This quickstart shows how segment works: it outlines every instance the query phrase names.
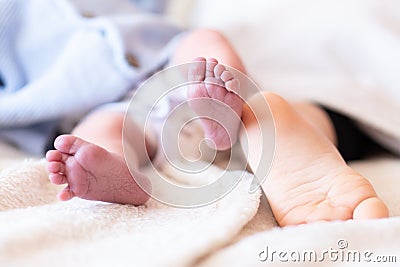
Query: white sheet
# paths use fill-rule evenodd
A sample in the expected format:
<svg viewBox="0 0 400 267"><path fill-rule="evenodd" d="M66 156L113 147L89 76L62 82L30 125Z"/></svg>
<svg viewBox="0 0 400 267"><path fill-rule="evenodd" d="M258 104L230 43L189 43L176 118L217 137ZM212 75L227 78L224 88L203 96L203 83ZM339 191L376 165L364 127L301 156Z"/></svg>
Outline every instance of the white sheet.
<svg viewBox="0 0 400 267"><path fill-rule="evenodd" d="M200 258L210 252L227 244L256 213L259 203L260 191L253 194L248 193L252 175L245 176L242 182L225 198L208 206L194 209L183 209L170 207L153 200L140 207L74 199L67 202L57 202L56 194L60 187L52 185L48 180L44 160L22 160L16 156L13 161L3 153L0 158L0 167L7 164L7 168L0 168L0 266L14 267L19 266L96 266L190 266ZM204 181L209 181L220 175L221 169L213 167L201 175ZM169 173L187 181L189 177L183 177L171 169ZM0 143L0 151L4 152L9 149Z"/></svg>
<svg viewBox="0 0 400 267"><path fill-rule="evenodd" d="M270 210L264 211L262 206L266 206L264 201L256 217L243 229L242 234L233 244L215 253L211 254L200 263L200 267L224 266L280 266L286 263L275 256L275 260L271 260L271 256L265 261L260 260L259 253L268 246L271 251L295 252L314 251L319 255L322 251L331 249L345 252L358 251L362 253L369 251L373 253L366 260L371 259L368 263L361 258L359 262L335 260L328 259L318 262L312 262L313 266L382 266L383 263L373 262L379 260L377 256L394 256L397 262L387 263L383 266L397 266L400 261L400 197L398 190L400 183L400 159L382 156L377 158L351 163L352 166L370 180L379 195L389 207L390 213L390 218L377 220L363 221L324 222L305 225L286 227L282 228L278 227L271 218ZM348 247L344 249L339 249L338 244L339 240L346 240ZM310 266L310 261L298 261L299 266ZM289 263L294 263L289 256L285 256ZM264 253L261 258L266 258Z"/></svg>

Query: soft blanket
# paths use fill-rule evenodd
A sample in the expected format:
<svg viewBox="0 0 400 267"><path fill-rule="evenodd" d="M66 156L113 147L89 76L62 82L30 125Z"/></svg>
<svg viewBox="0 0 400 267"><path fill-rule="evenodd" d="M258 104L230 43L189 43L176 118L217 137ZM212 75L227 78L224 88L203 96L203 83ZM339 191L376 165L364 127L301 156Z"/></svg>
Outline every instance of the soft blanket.
<svg viewBox="0 0 400 267"><path fill-rule="evenodd" d="M51 185L48 180L44 161L30 160L20 161L15 153L13 162L11 151L7 160L1 158L0 163L4 164L0 171L0 266L97 266L190 266L206 254L228 243L255 214L259 204L260 192L249 194L248 190L253 176L248 174L230 194L221 200L208 206L192 209L173 208L152 200L139 207L74 199L68 202L58 202L55 196L60 187ZM221 169L214 167L201 174L201 179L210 181L221 174ZM168 175L190 182L191 177L183 177L171 168ZM8 149L0 144L2 151Z"/></svg>
<svg viewBox="0 0 400 267"><path fill-rule="evenodd" d="M202 267L221 266L286 266L291 263L300 266L398 266L400 259L400 196L397 190L400 184L400 159L382 156L377 158L352 163L351 166L360 172L371 181L378 194L388 206L390 211L390 218L386 219L363 221L324 222L279 228L272 219L269 208L262 200L258 214L243 230L240 236L229 246L210 255L198 264ZM321 256L324 250L339 251L330 255ZM317 257L309 259L311 253ZM283 256L279 256L279 252L287 254ZM270 255L273 251L277 252L274 256Z"/></svg>
<svg viewBox="0 0 400 267"><path fill-rule="evenodd" d="M144 206L139 207L88 201L77 199L67 202L56 201L55 194L60 188L49 183L44 161L32 159L27 160L25 155L0 143L0 237L0 266L7 266L133 266L263 266L267 264L271 266L286 264L277 258L260 261L260 253L268 247L272 251L296 252L313 251L321 254L323 250L338 249L338 241L347 242L348 247L344 251L372 252L371 260L377 260L376 256L395 256L399 262L400 258L399 250L400 222L400 197L397 191L399 186L400 160L384 156L366 161L356 162L351 165L372 181L377 192L388 205L391 218L382 220L317 223L306 225L281 228L277 226L266 199L258 194L249 194L248 190L252 176L248 175L231 194L212 205L197 209L179 209L166 206L152 200ZM354 262L327 259L311 263L320 266L365 266L366 261ZM218 176L221 170L214 166L196 179L212 179ZM194 177L182 176L166 166L163 170L180 180L190 181ZM301 261L298 266L310 266L310 261ZM370 261L367 266L379 265Z"/></svg>

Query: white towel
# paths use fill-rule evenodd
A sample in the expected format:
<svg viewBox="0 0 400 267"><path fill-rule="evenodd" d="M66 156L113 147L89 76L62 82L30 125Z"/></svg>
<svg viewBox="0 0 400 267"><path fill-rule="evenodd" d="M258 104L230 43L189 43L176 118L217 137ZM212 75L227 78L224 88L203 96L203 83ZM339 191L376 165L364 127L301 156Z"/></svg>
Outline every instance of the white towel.
<svg viewBox="0 0 400 267"><path fill-rule="evenodd" d="M200 258L229 242L255 214L259 203L260 191L250 194L248 190L253 176L247 173L243 179L227 196L212 204L201 208L187 209L170 207L151 199L144 205L139 207L76 199L66 202L58 202L55 196L58 188L48 182L44 162L31 161L21 162L0 171L0 266L77 266L190 266ZM212 166L201 175L202 180L209 181L220 176L222 170ZM174 179L180 174L175 172ZM191 174L185 178L191 178Z"/></svg>

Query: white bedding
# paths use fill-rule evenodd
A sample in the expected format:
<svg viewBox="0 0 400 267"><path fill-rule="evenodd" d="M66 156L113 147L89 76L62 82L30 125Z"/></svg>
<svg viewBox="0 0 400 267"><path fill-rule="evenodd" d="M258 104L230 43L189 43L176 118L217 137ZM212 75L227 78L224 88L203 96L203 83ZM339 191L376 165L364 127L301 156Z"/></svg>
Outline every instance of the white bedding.
<svg viewBox="0 0 400 267"><path fill-rule="evenodd" d="M285 227L281 228L276 226L271 219L270 211L262 210L266 206L263 200L259 210L264 215L257 215L242 231L244 238L239 238L231 245L209 255L210 256L198 265L202 267L215 266L267 266L279 266L290 263L295 263L297 253L293 259L289 257L289 253L295 252L314 251L320 259L322 251L330 249L347 253L353 251L361 254L371 252L368 258L355 258L355 261L336 259L333 255L331 260L327 257L322 261L312 262L313 266L382 266L378 261L380 256L393 256L392 263L385 263L383 266L398 266L400 259L400 197L398 190L400 183L400 159L385 157L381 157L373 159L355 162L351 165L371 181L378 194L388 206L390 211L390 218L377 220L363 221L324 222L305 225ZM276 256L273 261L270 254L267 260L261 262L259 255L268 245L269 251L288 252L281 260ZM310 266L310 260L298 261L296 266ZM338 248L338 243L342 239L349 245L343 249ZM266 258L264 253L261 258ZM250 228L249 232L245 231Z"/></svg>
<svg viewBox="0 0 400 267"><path fill-rule="evenodd" d="M398 190L400 183L400 159L384 156L351 164L369 179L379 195L388 204L391 218L382 220L335 222L319 223L281 228L277 226L264 196L259 207L260 194L248 194L250 176L225 198L215 204L199 209L178 209L165 206L153 200L139 208L131 206L88 201L77 199L67 202L58 202L55 197L56 193L60 188L49 183L44 161L35 159L28 160L24 155L0 143L0 248L0 266L130 266L134 265L145 266L252 266L267 264L282 264L279 260L260 262L259 253L267 246L272 250L289 252L314 250L318 253L329 248L339 250L336 243L343 238L348 244L348 251L371 251L373 256L394 256L400 262L400 197ZM205 179L214 177L219 174L220 169L212 168L199 178ZM336 266L348 263L340 261L336 262L326 259L319 266ZM307 261L299 266L309 266ZM364 266L366 262L361 262L360 266Z"/></svg>
<svg viewBox="0 0 400 267"><path fill-rule="evenodd" d="M252 175L246 175L240 184L226 197L215 203L201 208L191 209L174 208L152 200L140 207L74 199L67 202L57 202L56 193L62 188L49 183L44 160L26 160L16 157L11 161L12 155L5 150L12 150L1 143L0 170L0 266L83 266L191 266L201 257L227 244L256 213L259 204L260 192L248 194ZM214 167L202 174L202 179L212 179L220 174L221 170ZM181 179L188 179L170 169L169 174Z"/></svg>

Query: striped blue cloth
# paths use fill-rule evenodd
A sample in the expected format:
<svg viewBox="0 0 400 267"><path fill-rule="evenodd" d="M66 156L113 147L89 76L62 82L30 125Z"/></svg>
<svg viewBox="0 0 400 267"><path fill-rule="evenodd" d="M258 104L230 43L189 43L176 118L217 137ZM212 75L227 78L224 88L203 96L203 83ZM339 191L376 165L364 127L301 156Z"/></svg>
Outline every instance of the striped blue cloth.
<svg viewBox="0 0 400 267"><path fill-rule="evenodd" d="M49 136L53 135L58 123L64 118L78 116L101 104L118 100L150 74L166 63L174 43L181 30L158 16L142 13L120 16L88 18L82 17L70 3L64 0L0 0L0 138L10 141L34 155L42 153Z"/></svg>

